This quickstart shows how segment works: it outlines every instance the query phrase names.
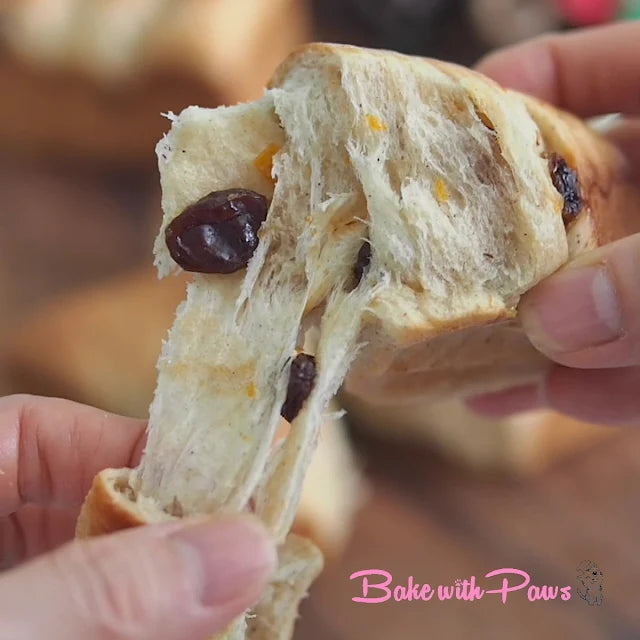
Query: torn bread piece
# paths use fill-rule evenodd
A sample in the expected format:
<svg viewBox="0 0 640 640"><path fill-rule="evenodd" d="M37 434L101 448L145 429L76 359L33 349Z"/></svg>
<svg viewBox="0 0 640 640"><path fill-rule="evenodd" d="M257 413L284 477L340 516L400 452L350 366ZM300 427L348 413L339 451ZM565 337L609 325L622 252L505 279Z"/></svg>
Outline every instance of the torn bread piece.
<svg viewBox="0 0 640 640"><path fill-rule="evenodd" d="M309 45L282 63L264 97L255 103L213 110L189 108L174 119L170 133L158 146L164 217L156 245L156 264L163 277L182 266L196 273L161 353L155 398L151 406L148 443L138 469L121 471L124 480L115 515L108 492L96 497L97 487L87 499L82 519L88 529L108 511L113 529L119 513L126 526L132 508L184 514L251 510L261 518L279 545L285 543L326 408L351 367L362 380L384 371L396 353L459 331L515 318L519 296L567 261L569 251L563 211L567 203L554 181L543 136L524 99L476 74L433 61L345 46ZM282 411L292 426L284 441L274 443ZM258 637L240 620L229 637ZM262 637L279 638L290 622L281 618L278 628ZM269 603L259 611L269 619Z"/></svg>
<svg viewBox="0 0 640 640"><path fill-rule="evenodd" d="M439 402L443 397L472 395L536 381L551 363L535 349L521 330L517 318L509 318L482 326L472 326L455 331L445 331L429 340L418 340L405 348L390 347L383 358L379 352L369 359L364 358L351 370L346 386L349 392L390 408L398 402ZM560 205L566 232L569 260L580 254L640 230L640 217L629 213L640 210L640 188L630 177L627 162L618 149L576 117L531 97L508 91L523 102L538 128L538 134L554 185L563 198ZM465 83L482 82L473 71L436 61L437 66ZM476 110L487 126L494 127L489 115L478 102ZM484 258L493 262L497 257L488 251Z"/></svg>
<svg viewBox="0 0 640 640"><path fill-rule="evenodd" d="M235 622L224 632L215 636L212 640L241 640L247 637L257 640L286 640L291 637L299 603L306 595L311 584L323 568L322 554L314 544L301 536L291 533L278 548L278 568L260 602L253 611ZM77 538L85 538L120 529L173 520L179 517L158 509L154 501L134 494L129 487L129 469L108 470L96 476L78 521L76 531Z"/></svg>
<svg viewBox="0 0 640 640"><path fill-rule="evenodd" d="M186 289L188 274L159 280L150 264L139 271L57 297L31 316L24 319L15 330L7 334L8 392L24 392L65 397L123 415L145 418L154 391L156 376L155 364L164 338ZM348 438L345 420L339 414L337 405L331 405L320 430L321 434L303 485L292 531L311 539L329 559L339 557L348 541L356 514L367 493L357 461ZM279 427L278 438L284 437L290 427L283 418Z"/></svg>

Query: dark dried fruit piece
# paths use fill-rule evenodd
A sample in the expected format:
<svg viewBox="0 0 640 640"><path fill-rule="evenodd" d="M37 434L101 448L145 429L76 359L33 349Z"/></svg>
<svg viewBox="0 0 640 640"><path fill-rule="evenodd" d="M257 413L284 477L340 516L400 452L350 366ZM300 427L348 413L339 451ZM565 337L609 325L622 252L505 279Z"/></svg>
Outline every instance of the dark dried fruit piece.
<svg viewBox="0 0 640 640"><path fill-rule="evenodd" d="M298 414L307 398L310 394L314 384L316 376L316 366L314 356L308 354L300 353L295 358L290 366L289 380L286 399L281 408L281 416L291 423Z"/></svg>
<svg viewBox="0 0 640 640"><path fill-rule="evenodd" d="M369 266L371 258L371 246L369 242L364 242L357 255L356 263L353 271L356 282L356 286L359 284L364 274L367 270Z"/></svg>
<svg viewBox="0 0 640 640"><path fill-rule="evenodd" d="M564 200L563 210L562 214L565 225L574 220L580 212L582 206L579 179L576 171L569 167L566 161L559 154L553 154L550 161L550 168L552 181L555 188L562 196Z"/></svg>
<svg viewBox="0 0 640 640"><path fill-rule="evenodd" d="M173 259L186 271L205 273L232 273L246 267L259 243L257 232L267 216L268 202L264 196L253 191L242 189L231 189L210 193L188 207L167 226L165 233L166 244Z"/></svg>

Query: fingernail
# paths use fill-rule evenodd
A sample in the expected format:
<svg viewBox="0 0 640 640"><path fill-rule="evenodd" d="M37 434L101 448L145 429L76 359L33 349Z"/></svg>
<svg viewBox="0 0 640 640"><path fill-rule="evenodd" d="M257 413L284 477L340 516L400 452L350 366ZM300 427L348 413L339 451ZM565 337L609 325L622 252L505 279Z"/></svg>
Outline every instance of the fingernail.
<svg viewBox="0 0 640 640"><path fill-rule="evenodd" d="M569 268L554 275L537 287L525 297L520 308L522 324L530 340L537 348L546 353L569 353L611 342L623 335L622 318L615 287L604 266L587 266L578 268Z"/></svg>
<svg viewBox="0 0 640 640"><path fill-rule="evenodd" d="M218 606L240 599L247 599L247 607L256 602L277 565L277 555L274 546L260 522L254 518L241 516L227 519L207 522L186 527L170 536L180 547L199 593L202 604L206 606Z"/></svg>

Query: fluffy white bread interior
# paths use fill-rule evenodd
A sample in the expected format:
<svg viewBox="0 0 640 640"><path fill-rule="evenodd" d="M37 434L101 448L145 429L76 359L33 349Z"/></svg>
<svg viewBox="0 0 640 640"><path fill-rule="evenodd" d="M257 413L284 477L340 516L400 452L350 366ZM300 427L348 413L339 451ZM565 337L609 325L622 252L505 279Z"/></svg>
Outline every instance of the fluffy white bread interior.
<svg viewBox="0 0 640 640"><path fill-rule="evenodd" d="M165 218L154 250L161 276L176 268L164 245L163 230L183 209L211 191L239 187L255 190L271 198L268 216L260 232L260 244L246 271L230 275L196 275L160 356L158 385L151 409L148 444L141 465L131 480L134 490L169 510L177 499L184 514L222 510L244 510L250 503L281 543L289 529L324 412L360 348L370 353L513 315L520 294L561 265L567 258L567 242L561 218L562 200L552 184L537 127L520 99L473 73L460 77L447 66L393 54L320 44L305 48L282 65L265 97L256 103L212 110L189 108L173 119L171 131L158 146ZM312 321L319 325L316 348L317 376L311 395L275 454L271 450L287 385L290 362ZM371 243L371 263L358 284L352 272L363 242ZM275 150L272 179L260 170L265 150Z"/></svg>

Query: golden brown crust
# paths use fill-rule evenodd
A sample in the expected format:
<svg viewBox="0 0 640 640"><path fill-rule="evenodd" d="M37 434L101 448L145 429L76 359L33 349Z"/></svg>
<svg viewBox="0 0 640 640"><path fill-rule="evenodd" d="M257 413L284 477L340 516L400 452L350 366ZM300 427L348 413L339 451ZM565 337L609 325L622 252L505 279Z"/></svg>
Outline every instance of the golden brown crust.
<svg viewBox="0 0 640 640"><path fill-rule="evenodd" d="M78 520L76 530L76 537L81 538L92 537L142 525L149 522L142 513L123 491L127 490L131 469L105 469L95 477L91 488L83 504Z"/></svg>
<svg viewBox="0 0 640 640"><path fill-rule="evenodd" d="M573 250L578 253L584 248L603 245L636 232L640 231L640 216L631 214L635 210L640 212L640 188L631 180L625 159L615 146L574 116L528 96L524 96L529 110L541 131L548 154L559 153L578 174L583 206L575 222L568 224L567 231L570 238L581 217L589 217L592 238L582 240L582 247L576 245Z"/></svg>
<svg viewBox="0 0 640 640"><path fill-rule="evenodd" d="M313 523L305 516L302 517L296 519L292 527L291 532L303 538L308 539L314 539L314 530Z"/></svg>

